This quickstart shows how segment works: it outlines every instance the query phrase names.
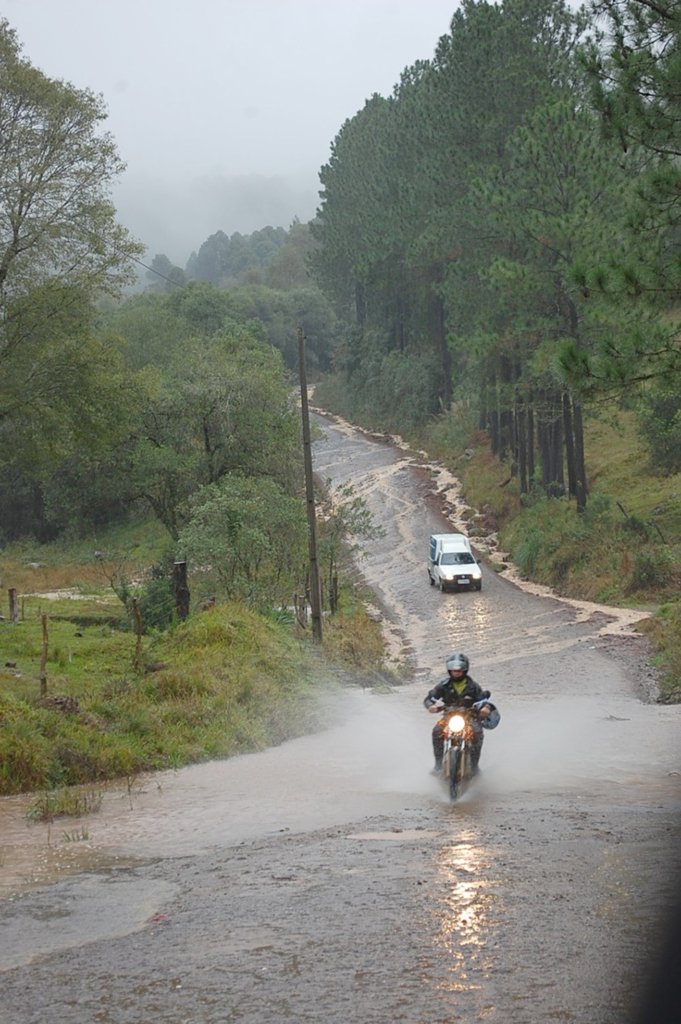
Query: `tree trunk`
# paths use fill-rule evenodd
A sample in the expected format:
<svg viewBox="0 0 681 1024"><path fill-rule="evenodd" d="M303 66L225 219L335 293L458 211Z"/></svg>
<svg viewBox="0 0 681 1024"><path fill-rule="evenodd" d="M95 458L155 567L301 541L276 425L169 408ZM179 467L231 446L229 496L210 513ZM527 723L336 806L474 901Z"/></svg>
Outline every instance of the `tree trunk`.
<svg viewBox="0 0 681 1024"><path fill-rule="evenodd" d="M562 408L560 398L555 392L542 392L540 398L541 404L538 422L538 431L542 465L542 485L549 496L558 496L564 493L563 442Z"/></svg>
<svg viewBox="0 0 681 1024"><path fill-rule="evenodd" d="M490 413L490 422L491 446L492 454L498 455L500 450L500 441L499 418L498 410L495 406Z"/></svg>
<svg viewBox="0 0 681 1024"><path fill-rule="evenodd" d="M563 438L563 425L560 407L556 402L557 406L551 427L551 489L555 496L564 494Z"/></svg>
<svg viewBox="0 0 681 1024"><path fill-rule="evenodd" d="M516 407L517 452L517 458L520 488L521 493L527 493L529 489L528 484L527 461L527 411L522 400Z"/></svg>
<svg viewBox="0 0 681 1024"><path fill-rule="evenodd" d="M581 405L577 402L573 402L573 417L575 460L575 493L577 505L577 510L580 514L585 510L588 493L586 478L582 410ZM579 315L574 301L568 297L568 303L571 334L576 348L580 348L579 323Z"/></svg>
<svg viewBox="0 0 681 1024"><path fill-rule="evenodd" d="M551 479L551 448L549 427L543 416L538 419L537 426L538 440L542 471L542 484L545 489L548 489Z"/></svg>
<svg viewBox="0 0 681 1024"><path fill-rule="evenodd" d="M449 348L446 329L446 319L444 301L438 294L436 298L436 326L438 346L440 351L443 380L441 394L442 407L447 410L451 407L452 393L453 388L452 381L451 354Z"/></svg>
<svg viewBox="0 0 681 1024"><path fill-rule="evenodd" d="M479 416L478 421L478 426L480 430L487 430L489 425L488 416L488 386L485 382L482 387L481 392L481 399Z"/></svg>
<svg viewBox="0 0 681 1024"><path fill-rule="evenodd" d="M507 408L501 408L499 416L500 450L500 459L505 460L514 449L514 436L513 419L511 410Z"/></svg>
<svg viewBox="0 0 681 1024"><path fill-rule="evenodd" d="M440 391L440 399L443 410L448 410L451 406L453 388L452 383L451 353L449 349L446 326L446 311L440 288L444 278L443 262L438 262L435 266L434 279L431 288L431 294L429 316L429 329L440 357L440 363L442 375L442 383Z"/></svg>
<svg viewBox="0 0 681 1024"><path fill-rule="evenodd" d="M526 420L526 442L528 483L529 489L531 489L535 471L535 440L534 411L532 405L532 396L530 395L527 407Z"/></svg>
<svg viewBox="0 0 681 1024"><path fill-rule="evenodd" d="M576 475L575 452L573 425L573 421L570 396L567 390L564 390L562 395L563 417L566 457L568 476L568 493L573 498L576 494Z"/></svg>
<svg viewBox="0 0 681 1024"><path fill-rule="evenodd" d="M584 447L582 408L576 401L573 405L573 414L575 449L576 481L576 491L577 511L580 513L585 511L588 493L588 489L586 477Z"/></svg>
<svg viewBox="0 0 681 1024"><path fill-rule="evenodd" d="M505 459L509 452L514 452L514 434L513 411L514 373L512 365L507 358L502 358L500 368L499 412L500 420L500 458Z"/></svg>
<svg viewBox="0 0 681 1024"><path fill-rule="evenodd" d="M395 298L394 307L395 327L394 331L395 337L395 346L400 353L404 353L406 346L406 327L405 323L406 317L406 305L400 292Z"/></svg>

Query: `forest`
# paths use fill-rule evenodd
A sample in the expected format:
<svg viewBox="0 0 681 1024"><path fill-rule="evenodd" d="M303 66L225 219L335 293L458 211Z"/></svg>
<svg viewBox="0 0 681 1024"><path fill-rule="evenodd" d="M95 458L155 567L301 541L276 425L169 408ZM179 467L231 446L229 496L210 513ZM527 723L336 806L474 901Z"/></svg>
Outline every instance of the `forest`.
<svg viewBox="0 0 681 1024"><path fill-rule="evenodd" d="M635 409L659 470L676 472L681 466L678 320L675 314L681 268L678 250L680 14L674 3L604 2L576 12L563 3L511 0L501 4L464 2L453 16L451 34L440 39L434 59L405 70L391 97L374 96L338 133L329 163L321 170L322 204L312 231L320 246L311 255L316 274L353 322L335 357L353 411L390 417L399 406L401 427L416 427L461 401L469 404L497 454L510 453L523 493L538 479L548 494L569 493L583 510L587 499L583 425L584 407L611 400Z"/></svg>
<svg viewBox="0 0 681 1024"><path fill-rule="evenodd" d="M463 1L431 58L404 70L390 97L375 95L341 126L321 175L320 206L315 220L241 234L216 230L180 268L160 253L144 265L142 248L116 221L109 188L122 169L101 98L48 78L30 64L7 21L1 32L0 337L0 536L6 542L97 534L111 524L150 514L165 527L172 554L201 559L219 507L239 535L247 507L278 508L300 526L301 462L293 392L297 327L303 327L320 400L361 421L407 433L464 423L470 437L480 430L525 497L570 498L579 515L589 504L587 421L620 409L633 418L656 474L681 471L681 348L676 307L681 279L679 252L681 17L673 2L605 0L579 10L552 0ZM283 595L305 562L299 547L274 554ZM241 593L248 593L253 566L242 565ZM242 557L231 548L232 570Z"/></svg>
<svg viewBox="0 0 681 1024"><path fill-rule="evenodd" d="M296 404L297 331L306 335L308 370L319 406L418 443L459 475L473 513L470 536L495 531L522 574L575 596L660 609L651 626L665 671L663 699L679 699L681 556L681 341L678 305L681 282L681 12L666 0L600 0L578 11L559 0L463 0L431 58L404 70L390 97L375 95L340 127L321 175L320 207L313 221L231 234L218 227L179 268L163 252L152 256L118 223L110 189L123 170L101 96L49 78L31 64L8 22L0 22L0 569L15 602L4 628L0 792L68 785L259 748L308 728L303 708L318 667L305 645L308 545L299 411ZM365 506L350 487L335 495L320 491L319 546L328 653L365 672L382 671L380 626L365 611L348 551L375 530ZM176 565L189 568L192 604L179 615ZM259 707L263 675L268 676L268 714ZM43 649L38 699L34 667ZM76 615L70 597L86 597Z"/></svg>
<svg viewBox="0 0 681 1024"><path fill-rule="evenodd" d="M205 589L267 606L304 589L306 548L299 419L290 375L297 362L297 328L306 330L310 369L328 370L337 319L330 304L308 275L304 260L312 242L308 226L295 221L288 230L267 228L245 237L216 232L190 258L186 273L159 253L147 264L143 248L117 221L109 190L123 168L113 139L104 128L106 113L102 98L47 77L24 57L14 30L4 21L0 27L0 306L0 543L89 539L94 552L107 529L152 518L168 538L157 575L163 578L177 556L196 564L211 555L212 572L205 573ZM161 612L147 614L147 624L166 624L173 611L166 603ZM130 604L124 581L118 581L118 593ZM145 288L140 292L139 273L146 266Z"/></svg>

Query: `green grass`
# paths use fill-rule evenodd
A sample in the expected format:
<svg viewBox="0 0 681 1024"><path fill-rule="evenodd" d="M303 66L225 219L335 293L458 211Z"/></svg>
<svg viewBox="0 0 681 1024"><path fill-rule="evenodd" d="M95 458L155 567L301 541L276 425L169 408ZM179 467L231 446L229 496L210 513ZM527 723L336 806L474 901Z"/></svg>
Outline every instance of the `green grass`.
<svg viewBox="0 0 681 1024"><path fill-rule="evenodd" d="M74 540L66 536L52 544L41 544L33 540L25 540L0 547L0 576L4 592L10 587L16 588L19 594L28 594L74 590L81 594L114 596L110 583L110 574L121 571L133 578L143 573L160 559L169 542L169 534L156 520L145 520L140 522L111 528L92 538Z"/></svg>
<svg viewBox="0 0 681 1024"><path fill-rule="evenodd" d="M674 544L681 540L681 473L666 477L651 472L647 450L636 430L634 416L627 412L608 418L588 420L586 426L586 442L588 477L592 491L601 491L622 505L628 515L633 515L656 526L668 542Z"/></svg>
<svg viewBox="0 0 681 1024"><path fill-rule="evenodd" d="M314 651L309 632L302 632L290 615L261 615L240 604L218 604L165 631L143 636L139 668L133 668L136 640L129 617L96 565L89 547L75 544L71 563L67 544L15 546L4 549L0 563L3 589L14 584L20 592L20 621L0 620L0 794L44 790L43 815L58 816L54 801L69 787L261 749L318 727L316 696L335 684L332 680L382 667L383 643L379 625L371 621L351 586L342 591L341 613L326 621L323 651ZM166 540L152 526L119 533L118 541L131 555L130 565L143 575ZM93 570L84 599L45 597L46 593L76 589L85 567ZM41 698L42 613L47 616L48 652L46 665L47 694ZM40 572L40 593L20 591L22 582ZM40 564L40 570L24 565L29 559Z"/></svg>
<svg viewBox="0 0 681 1024"><path fill-rule="evenodd" d="M104 793L100 790L90 790L86 791L76 788L68 787L42 793L30 806L27 816L34 820L51 822L60 817L80 817L100 811Z"/></svg>
<svg viewBox="0 0 681 1024"><path fill-rule="evenodd" d="M676 703L681 702L681 602L677 601L663 605L656 616L641 623L640 627L653 641L659 648L658 664L664 675L665 683L663 698L668 701Z"/></svg>
<svg viewBox="0 0 681 1024"><path fill-rule="evenodd" d="M315 679L316 661L290 630L239 605L226 604L196 616L163 635L144 639L142 671L133 672L134 634L97 626L79 627L64 621L49 621L49 655L46 667L48 696L41 699L38 674L42 637L39 621L0 625L0 645L4 660L16 661L16 669L1 669L0 684L0 794L69 786L261 749L315 727L313 704L309 699L320 687ZM152 664L156 671L143 670Z"/></svg>

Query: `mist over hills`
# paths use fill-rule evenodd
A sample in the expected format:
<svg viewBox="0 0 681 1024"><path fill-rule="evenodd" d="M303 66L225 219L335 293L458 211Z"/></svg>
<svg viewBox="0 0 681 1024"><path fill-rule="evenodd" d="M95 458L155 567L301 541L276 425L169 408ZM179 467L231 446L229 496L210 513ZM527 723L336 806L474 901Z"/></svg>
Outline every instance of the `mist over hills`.
<svg viewBox="0 0 681 1024"><path fill-rule="evenodd" d="M207 237L220 230L231 236L235 232L247 234L267 226L288 228L296 216L305 223L314 217L319 202L318 195L319 184L316 172L302 172L296 175L279 176L247 175L230 177L219 171L190 179L175 181L138 173L127 172L114 191L113 199L118 211L118 220L148 247L147 255L150 259L157 253L165 253L175 265L184 268L192 251L196 251Z"/></svg>

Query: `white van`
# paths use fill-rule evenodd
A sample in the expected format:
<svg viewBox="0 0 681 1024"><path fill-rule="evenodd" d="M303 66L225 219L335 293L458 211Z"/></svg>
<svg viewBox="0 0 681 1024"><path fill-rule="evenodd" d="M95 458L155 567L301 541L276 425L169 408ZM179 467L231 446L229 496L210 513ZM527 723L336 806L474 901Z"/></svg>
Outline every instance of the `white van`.
<svg viewBox="0 0 681 1024"><path fill-rule="evenodd" d="M430 535L428 562L428 574L431 585L437 584L440 590L465 588L482 590L482 575L480 567L473 553L470 541L465 535L458 533Z"/></svg>

